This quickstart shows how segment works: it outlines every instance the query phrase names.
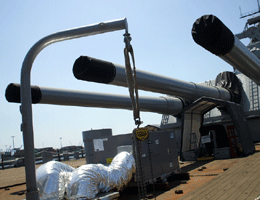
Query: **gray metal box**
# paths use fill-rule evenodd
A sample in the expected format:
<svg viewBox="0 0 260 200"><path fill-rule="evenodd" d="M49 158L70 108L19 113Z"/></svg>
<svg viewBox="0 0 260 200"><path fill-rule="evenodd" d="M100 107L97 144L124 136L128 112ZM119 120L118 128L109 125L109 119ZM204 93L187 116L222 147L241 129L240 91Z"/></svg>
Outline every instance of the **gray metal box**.
<svg viewBox="0 0 260 200"><path fill-rule="evenodd" d="M190 151L188 151L182 152L182 155L185 161L196 161L197 160L197 156L196 151L192 150Z"/></svg>
<svg viewBox="0 0 260 200"><path fill-rule="evenodd" d="M118 155L119 153L125 151L129 153L133 154L133 145L127 145L123 146L119 146L118 145L117 150Z"/></svg>
<svg viewBox="0 0 260 200"><path fill-rule="evenodd" d="M120 146L128 145L132 145L132 134L127 134L112 136L112 130L110 129L101 129L97 130L83 131L83 138L85 150L86 159L86 163L89 164L93 163L94 164L100 163L103 164L107 164L107 159L115 157L117 154L117 147Z"/></svg>
<svg viewBox="0 0 260 200"><path fill-rule="evenodd" d="M122 149L122 146L131 146L133 142L132 141L132 134L125 134L112 136L112 129L102 129L100 130L92 130L83 132L83 139L85 148L86 160L87 164L93 163L94 164L98 163L107 164L107 159L115 157L117 154L118 149ZM179 171L179 166L177 148L176 139L173 131L156 131L152 132L149 132L149 140L151 141L150 148L151 157L152 163L153 174L153 178L165 178L171 174ZM142 148L142 158L144 167L145 181L148 182L152 181L151 172L151 165L149 157L148 146L147 141L141 142Z"/></svg>
<svg viewBox="0 0 260 200"><path fill-rule="evenodd" d="M150 148L151 159L152 163L150 163L148 147L147 141L143 141L142 144L142 157L144 169L145 178L144 178L146 182L150 182L152 181L151 172L151 166L152 164L153 176L154 179L159 179L157 178L163 179L172 174L175 172L179 171L179 166L177 148L176 140L172 131L158 131L154 132L149 132L149 140L151 141Z"/></svg>
<svg viewBox="0 0 260 200"><path fill-rule="evenodd" d="M44 151L41 153L42 157L43 163L46 163L53 160L53 156L51 152Z"/></svg>
<svg viewBox="0 0 260 200"><path fill-rule="evenodd" d="M231 157L230 151L230 147L224 147L226 148L221 148L213 149L213 151L215 159L227 159Z"/></svg>

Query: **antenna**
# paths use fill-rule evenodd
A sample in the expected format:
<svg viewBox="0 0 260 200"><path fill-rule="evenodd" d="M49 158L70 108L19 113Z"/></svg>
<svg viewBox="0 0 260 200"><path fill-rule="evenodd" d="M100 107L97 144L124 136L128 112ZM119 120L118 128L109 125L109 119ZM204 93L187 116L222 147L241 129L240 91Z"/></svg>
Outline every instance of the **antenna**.
<svg viewBox="0 0 260 200"><path fill-rule="evenodd" d="M258 8L258 10L256 10L250 11L246 13L242 13L241 8L239 5L240 13L240 19L243 18L250 16L255 14L260 13L260 9L259 0L257 0Z"/></svg>
<svg viewBox="0 0 260 200"><path fill-rule="evenodd" d="M11 136L11 137L13 141L13 150L14 148L14 137L16 136Z"/></svg>

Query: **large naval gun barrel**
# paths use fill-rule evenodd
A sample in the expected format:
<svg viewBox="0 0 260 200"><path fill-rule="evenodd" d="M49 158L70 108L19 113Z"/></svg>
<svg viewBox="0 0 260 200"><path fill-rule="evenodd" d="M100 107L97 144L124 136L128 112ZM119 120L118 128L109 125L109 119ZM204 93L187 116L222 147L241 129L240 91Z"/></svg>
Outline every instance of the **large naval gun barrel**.
<svg viewBox="0 0 260 200"><path fill-rule="evenodd" d="M170 95L177 96L188 100L193 101L203 96L205 96L229 101L232 100L232 96L229 91L221 87L213 87L180 80L164 76L159 75L144 71L140 70L136 70L136 75L138 84L138 88L142 90L160 93ZM127 82L126 78L125 67L120 65L86 56L80 56L75 62L73 68L73 72L75 77L80 80L88 81L127 87Z"/></svg>
<svg viewBox="0 0 260 200"><path fill-rule="evenodd" d="M197 19L193 25L192 31L192 35L195 42L200 45L207 50L216 55L250 78L256 83L260 86L260 61L252 52L248 50L246 46L236 38L233 34L216 16L212 15L205 15L198 19Z"/></svg>
<svg viewBox="0 0 260 200"><path fill-rule="evenodd" d="M131 98L127 95L120 95L100 93L90 92L75 90L71 90L54 88L35 86L31 86L32 103L35 104L39 103L42 104L63 105L70 106L95 107L106 108L123 109L132 110ZM168 96L158 97L149 97L139 96L140 110L145 111L158 113L163 114L176 115L180 114L183 108L183 104L180 99ZM20 84L11 83L7 86L5 95L8 102L17 103L21 103L20 88Z"/></svg>

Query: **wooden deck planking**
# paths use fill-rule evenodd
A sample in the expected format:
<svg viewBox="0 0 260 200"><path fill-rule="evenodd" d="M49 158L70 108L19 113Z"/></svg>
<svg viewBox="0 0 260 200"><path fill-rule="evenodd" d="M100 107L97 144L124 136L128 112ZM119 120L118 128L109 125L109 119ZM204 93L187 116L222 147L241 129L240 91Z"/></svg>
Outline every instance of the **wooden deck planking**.
<svg viewBox="0 0 260 200"><path fill-rule="evenodd" d="M203 185L195 190L189 193L182 198L180 199L184 200L197 199L197 198L202 199L202 195L203 193L205 194L209 193L213 190L216 185L216 184L225 182L225 179L228 179L229 175L231 177L233 175L232 172L235 173L233 170L230 169L224 173L219 175ZM242 167L242 166L238 164L233 167L234 169L238 169L238 168ZM222 175L225 174L224 179L224 180L220 177L224 176Z"/></svg>
<svg viewBox="0 0 260 200"><path fill-rule="evenodd" d="M234 172L227 174L227 172L224 174L227 176L222 176L218 178L219 179L214 181L212 178L212 182L209 183L208 187L204 188L204 190L197 195L196 194L196 198L198 197L202 200L207 199L211 199L212 196L213 198L213 200L215 195L219 194L220 191L225 191L228 186L228 180L234 176L235 176L235 172Z"/></svg>
<svg viewBox="0 0 260 200"><path fill-rule="evenodd" d="M241 168L241 167L234 171L231 172L233 173L225 173L219 178L218 182L213 181L213 186L211 185L210 189L209 189L205 192L198 194L199 198L204 199L216 199L220 198L218 196L221 194L225 193L229 188L227 187L231 187L231 183L229 181L233 179L233 180L235 183L239 181L240 180L242 176L239 173L239 177L237 177L237 180L234 180L234 178L237 174L238 173L235 171L242 169Z"/></svg>
<svg viewBox="0 0 260 200"><path fill-rule="evenodd" d="M224 199L222 200L229 199L246 199L247 197L250 193L247 193L246 190L252 183L253 182L255 181L256 177L259 177L260 173L260 171L258 167L260 163L260 159L259 158L253 163L251 163L247 165L248 166L244 168L240 171L237 171L237 178L235 177L234 176L233 180L227 182L228 187L217 195L213 196L215 197L210 199L216 199ZM245 198L241 198L241 196L243 193L246 197Z"/></svg>
<svg viewBox="0 0 260 200"><path fill-rule="evenodd" d="M254 193L255 189L256 191L257 189L260 185L260 181L259 176L260 178L260 171L256 176L252 176L254 177L254 179L251 184L249 184L243 192L239 195L239 199L253 199L250 197L255 196L255 198L260 195L260 191L259 189L257 193Z"/></svg>
<svg viewBox="0 0 260 200"><path fill-rule="evenodd" d="M254 189L248 198L245 199L248 200L252 200L251 196L252 197L253 196L257 198L259 196L260 198L260 184L258 183L255 187Z"/></svg>
<svg viewBox="0 0 260 200"><path fill-rule="evenodd" d="M236 169L238 170L233 170L228 172L228 171L222 174L219 179L218 182L213 182L211 187L205 192L204 192L200 195L201 199L210 199L214 200L215 199L219 199L220 194L224 194L220 192L223 192L228 191L230 187L232 187L233 184L240 180L244 176L241 174L239 174L235 181L234 178L237 174L237 171L243 169L243 165ZM232 179L232 183L228 182Z"/></svg>
<svg viewBox="0 0 260 200"><path fill-rule="evenodd" d="M260 153L256 153L253 155L251 155L245 158L240 158L240 161L236 165L229 169L225 172L219 175L200 187L184 196L180 198L180 200L201 199L199 200L210 199L228 199L231 195L238 196L240 195L246 198L250 196L251 199L257 197L260 193L258 195L258 189L257 185L259 185L260 169L259 170L260 162ZM237 190L237 186L241 188L241 190ZM243 186L242 181L246 185L248 186ZM248 173L244 173L247 169ZM234 199L241 199L239 197Z"/></svg>

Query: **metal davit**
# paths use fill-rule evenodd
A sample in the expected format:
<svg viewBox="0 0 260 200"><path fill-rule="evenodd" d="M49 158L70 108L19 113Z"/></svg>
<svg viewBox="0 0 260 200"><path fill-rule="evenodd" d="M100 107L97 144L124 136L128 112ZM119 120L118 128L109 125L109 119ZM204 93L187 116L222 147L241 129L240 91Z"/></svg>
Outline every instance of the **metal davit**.
<svg viewBox="0 0 260 200"><path fill-rule="evenodd" d="M38 41L28 52L23 62L21 73L21 107L22 121L21 130L23 133L25 156L26 185L27 188L26 199L31 200L39 199L38 194L36 183L36 172L35 168L34 147L34 141L33 126L32 115L31 84L30 86L31 78L31 71L33 63L36 57L43 49L49 45L54 43L72 39L77 38L109 32L126 29L125 30L128 34L128 27L126 18L122 19L95 24L77 28L63 31L52 34L45 37Z"/></svg>

